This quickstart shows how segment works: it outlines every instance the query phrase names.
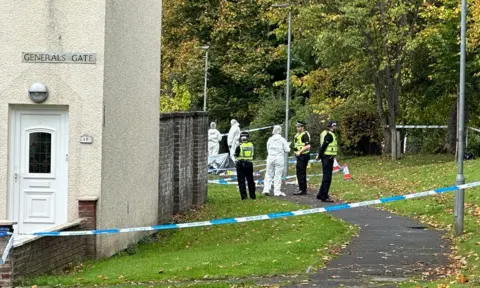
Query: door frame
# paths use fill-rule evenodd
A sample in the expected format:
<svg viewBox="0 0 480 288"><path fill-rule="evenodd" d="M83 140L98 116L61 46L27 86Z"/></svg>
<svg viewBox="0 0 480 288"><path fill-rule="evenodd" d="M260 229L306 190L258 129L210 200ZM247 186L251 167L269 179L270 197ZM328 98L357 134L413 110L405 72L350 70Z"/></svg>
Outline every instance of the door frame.
<svg viewBox="0 0 480 288"><path fill-rule="evenodd" d="M20 123L17 123L19 113L34 114L47 114L53 112L62 114L61 129L62 136L61 143L65 150L66 158L69 153L69 111L68 106L33 105L32 105L10 105L9 114L8 148L8 181L7 202L8 200L7 218L12 221L15 221L19 225L21 207L19 202L20 198L20 191L16 191L14 176L17 171L15 164L16 162L20 163L20 159L16 159L23 153L19 138L17 137L22 133L18 131ZM66 186L65 190L67 203L65 209L67 218L68 218L69 186L68 174L69 174L69 164L66 160L65 165L64 182ZM21 185L18 185L17 189L20 189Z"/></svg>

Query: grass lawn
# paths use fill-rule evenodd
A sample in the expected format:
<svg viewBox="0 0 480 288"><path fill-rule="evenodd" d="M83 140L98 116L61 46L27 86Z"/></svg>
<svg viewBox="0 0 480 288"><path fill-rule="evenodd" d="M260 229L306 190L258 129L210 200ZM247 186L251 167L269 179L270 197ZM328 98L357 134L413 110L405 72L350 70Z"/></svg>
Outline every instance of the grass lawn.
<svg viewBox="0 0 480 288"><path fill-rule="evenodd" d="M395 162L388 159L377 157L363 157L345 160L339 159L340 165L347 161L353 181L344 181L339 174L335 176L331 191L333 197L350 202L374 199L394 195L400 195L429 190L433 188L446 187L454 184L457 172L457 168L453 156L437 155L414 155ZM480 222L480 188L466 190L465 229L466 234L459 238L454 238L455 253L452 257L453 262L452 266L444 271L432 271L431 273L448 275L447 279L442 282L434 283L424 283L417 279L420 282L406 283L401 287L448 287L441 285L445 284L451 287L480 287L480 235L478 230ZM380 206L396 213L418 219L428 225L448 231L447 235L451 237L452 233L454 198L454 193L425 198L396 202ZM467 182L480 181L480 160L465 162L465 176ZM318 164L314 164L310 173L318 173L321 169ZM320 178L312 178L310 182L318 185ZM454 275L458 273L462 276Z"/></svg>
<svg viewBox="0 0 480 288"><path fill-rule="evenodd" d="M279 286L269 286L257 285L252 281L247 281L243 282L239 281L238 283L228 283L225 281L221 282L197 283L193 282L188 284L174 284L172 283L168 285L164 284L153 284L155 283L147 284L124 285L118 284L120 285L112 285L100 286L106 288L115 288L138 287L143 287L166 288L262 288L269 287L271 288Z"/></svg>
<svg viewBox="0 0 480 288"><path fill-rule="evenodd" d="M318 269L332 257L329 252L349 241L357 229L326 214L308 216L201 228L192 228L157 234L151 243L139 244L130 255L124 254L106 260L87 262L68 275L48 276L27 280L22 284L27 285L50 286L61 285L79 286L106 285L139 283L152 284L168 284L167 281L176 281L202 279L223 279L241 277L264 276L298 273L304 273L309 266ZM210 185L209 190L208 204L202 209L189 213L182 218L181 222L204 220L241 216L246 216L306 208L294 204L260 196L256 201L241 201L235 186ZM210 287L228 287L228 285L220 283ZM207 287L205 286L188 286L192 287Z"/></svg>

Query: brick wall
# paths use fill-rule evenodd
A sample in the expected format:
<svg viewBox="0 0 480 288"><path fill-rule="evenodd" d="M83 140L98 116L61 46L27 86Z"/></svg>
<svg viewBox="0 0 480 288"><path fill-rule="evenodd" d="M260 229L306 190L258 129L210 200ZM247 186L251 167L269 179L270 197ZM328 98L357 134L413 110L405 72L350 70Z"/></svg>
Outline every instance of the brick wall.
<svg viewBox="0 0 480 288"><path fill-rule="evenodd" d="M28 276L30 277L48 273L58 272L81 262L85 260L87 256L87 238L83 236L78 236L74 237L43 237L13 249L9 257L13 263L13 277L16 283L23 277ZM62 230L64 231L75 231L80 230L81 224Z"/></svg>
<svg viewBox="0 0 480 288"><path fill-rule="evenodd" d="M181 213L186 211L193 205L200 205L205 203L207 192L207 169L208 153L207 149L208 141L208 115L203 112L189 112L187 113L175 113L161 114L160 125L160 142L159 211L159 223L166 222L172 214Z"/></svg>
<svg viewBox="0 0 480 288"><path fill-rule="evenodd" d="M174 173L173 169L174 165L174 136L173 138L174 124L173 117L166 117L170 114L165 114L161 116L160 127L160 149L159 153L160 157L159 164L159 203L158 207L159 211L158 215L159 223L169 222L173 214L174 192Z"/></svg>
<svg viewBox="0 0 480 288"><path fill-rule="evenodd" d="M7 259L6 263L2 265L0 260L0 287L2 288L6 288L13 287L13 267L12 262L10 258L7 258ZM7 246L7 245L9 241L10 237L0 237L0 258L3 256L1 255ZM13 232L13 223L6 223L4 224L0 223L0 232Z"/></svg>
<svg viewBox="0 0 480 288"><path fill-rule="evenodd" d="M97 223L96 217L97 213L97 199L84 199L79 201L79 217L83 220L80 226L81 230L95 230L97 227L96 223ZM86 240L87 249L86 254L87 259L93 259L97 258L96 248L97 246L96 235L91 235L89 236L85 236Z"/></svg>
<svg viewBox="0 0 480 288"><path fill-rule="evenodd" d="M13 282L18 283L24 277L32 277L44 274L58 272L77 264L87 259L93 259L96 255L96 236L90 236L60 237L44 237L32 240L12 249L8 257L6 265L0 265L0 288L13 287ZM96 199L84 199L79 201L79 216L81 219L75 224L59 231L67 231L92 230L96 229ZM3 252L10 237L0 237L0 253ZM0 229L12 228L11 224L2 226L0 222Z"/></svg>
<svg viewBox="0 0 480 288"><path fill-rule="evenodd" d="M199 116L195 118L193 136L193 140L194 146L199 148L193 150L193 157L194 161L193 170L193 205L202 205L206 202L207 192L207 188L208 176L206 168L208 164L208 133L209 121L208 117L203 116Z"/></svg>

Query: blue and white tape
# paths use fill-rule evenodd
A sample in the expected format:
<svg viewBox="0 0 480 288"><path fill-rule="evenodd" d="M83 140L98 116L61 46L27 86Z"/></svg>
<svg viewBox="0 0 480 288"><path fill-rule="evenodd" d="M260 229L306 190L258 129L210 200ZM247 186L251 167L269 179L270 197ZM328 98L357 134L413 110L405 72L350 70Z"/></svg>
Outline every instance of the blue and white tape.
<svg viewBox="0 0 480 288"><path fill-rule="evenodd" d="M157 225L144 227L100 230L82 231L45 232L27 233L20 233L20 235L47 236L47 237L70 236L95 235L113 234L146 231L156 231L176 229L222 225L227 224L242 223L263 220L276 219L280 218L298 216L342 210L361 207L394 202L403 200L430 196L455 191L459 189L467 189L480 186L480 182L467 183L468 184L445 187L423 192L391 197L381 198L377 200L366 201L349 204L342 204L304 210L291 211L252 216L212 220L199 222L194 222L178 224L173 224Z"/></svg>
<svg viewBox="0 0 480 288"><path fill-rule="evenodd" d="M476 132L480 132L480 129L472 127L468 127L468 129L469 129Z"/></svg>
<svg viewBox="0 0 480 288"><path fill-rule="evenodd" d="M309 163L319 163L322 161L320 160L310 160ZM290 164L294 164L298 161L294 160L289 160L288 163Z"/></svg>
<svg viewBox="0 0 480 288"><path fill-rule="evenodd" d="M237 182L233 182L227 181L224 179L221 179L217 180L209 180L208 182L209 184L226 185L237 185Z"/></svg>
<svg viewBox="0 0 480 288"><path fill-rule="evenodd" d="M239 179L235 176L232 176L228 178L223 178L216 180L209 180L208 182L209 184L226 185L237 185L237 182L235 182ZM290 175L292 176L282 177L282 181L287 181L285 180L296 178L296 176L294 175ZM314 174L310 175L307 175L307 177L319 177L324 175L322 174ZM260 179L255 182L259 185L265 184L264 183L264 179ZM289 182L286 184L291 184L295 182L293 182ZM259 175L255 175L253 176L257 176Z"/></svg>
<svg viewBox="0 0 480 288"><path fill-rule="evenodd" d="M449 127L445 125L396 125L396 128L399 129L446 129ZM388 124L385 128L389 128Z"/></svg>
<svg viewBox="0 0 480 288"><path fill-rule="evenodd" d="M231 167L229 168L211 168L206 171L209 173L221 171L232 171L236 170L236 167ZM268 165L264 164L262 165L255 165L254 164L255 168L265 167Z"/></svg>
<svg viewBox="0 0 480 288"><path fill-rule="evenodd" d="M216 168L208 169L208 173L220 171L232 171L237 169L234 167L230 167L232 168Z"/></svg>
<svg viewBox="0 0 480 288"><path fill-rule="evenodd" d="M212 180L208 181L209 184L226 185L236 185L239 183L236 181L232 182L224 180L225 179L221 179L219 180ZM257 185L262 185L264 184L264 180L262 179L258 179L256 182Z"/></svg>
<svg viewBox="0 0 480 288"><path fill-rule="evenodd" d="M0 260L0 264L2 265L6 263L10 250L13 248L15 235L12 235L9 240ZM0 237L2 237L1 234Z"/></svg>
<svg viewBox="0 0 480 288"><path fill-rule="evenodd" d="M270 125L272 126L268 126L257 128L255 128L247 130L241 131L244 132L252 132L264 130L274 127L274 125ZM220 135L223 136L221 137L228 136L228 133L225 133Z"/></svg>

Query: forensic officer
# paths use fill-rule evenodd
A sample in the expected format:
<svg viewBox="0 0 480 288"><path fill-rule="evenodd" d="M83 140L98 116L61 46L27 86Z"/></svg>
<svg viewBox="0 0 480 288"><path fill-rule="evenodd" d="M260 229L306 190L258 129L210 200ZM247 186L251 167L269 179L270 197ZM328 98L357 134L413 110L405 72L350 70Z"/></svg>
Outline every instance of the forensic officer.
<svg viewBox="0 0 480 288"><path fill-rule="evenodd" d="M253 144L249 140L249 136L248 132L241 132L240 137L241 144L236 149L235 153L237 176L238 182L241 198L243 200L247 199L245 180L247 180L248 186L249 195L251 199L256 199L256 195L255 191L256 189L253 174L253 166L254 148Z"/></svg>
<svg viewBox="0 0 480 288"><path fill-rule="evenodd" d="M316 160L321 159L322 163L322 167L323 173L322 183L318 194L317 195L317 199L323 202L334 202L329 197L329 190L331 185L333 168L334 163L334 159L337 154L338 150L337 138L333 132L334 132L337 126L337 123L333 121L329 121L327 126L327 130L322 132L320 138L320 149Z"/></svg>
<svg viewBox="0 0 480 288"><path fill-rule="evenodd" d="M294 195L307 195L307 175L306 175L308 163L310 159L310 151L311 147L310 142L311 140L310 135L305 129L306 123L299 121L296 124L297 135L295 135L294 142L294 150L296 158L296 174L298 182L299 187L299 191L294 193Z"/></svg>
<svg viewBox="0 0 480 288"><path fill-rule="evenodd" d="M218 155L219 151L219 143L222 139L222 135L220 133L216 128L216 124L217 123L213 122L210 124L210 128L208 131L208 156L214 156Z"/></svg>
<svg viewBox="0 0 480 288"><path fill-rule="evenodd" d="M231 119L231 127L228 134L227 138L227 142L229 149L229 155L232 160L235 161L234 156L236 150L239 144L239 140L241 132L239 123L235 119Z"/></svg>

